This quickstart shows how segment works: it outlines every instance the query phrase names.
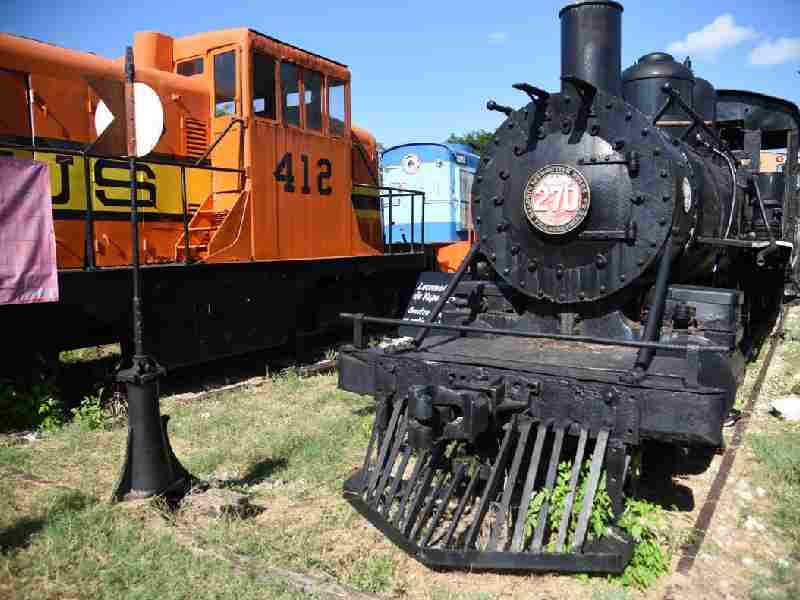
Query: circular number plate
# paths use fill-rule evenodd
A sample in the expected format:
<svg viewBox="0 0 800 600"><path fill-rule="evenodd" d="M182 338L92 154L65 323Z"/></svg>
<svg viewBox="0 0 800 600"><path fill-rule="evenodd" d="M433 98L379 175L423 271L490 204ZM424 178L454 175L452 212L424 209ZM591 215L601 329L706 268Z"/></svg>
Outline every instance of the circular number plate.
<svg viewBox="0 0 800 600"><path fill-rule="evenodd" d="M539 230L548 234L564 234L573 230L581 224L588 213L590 202L590 193L588 183L579 171L569 166L561 165L550 165L539 170L530 177L523 192L523 206L529 222Z"/></svg>

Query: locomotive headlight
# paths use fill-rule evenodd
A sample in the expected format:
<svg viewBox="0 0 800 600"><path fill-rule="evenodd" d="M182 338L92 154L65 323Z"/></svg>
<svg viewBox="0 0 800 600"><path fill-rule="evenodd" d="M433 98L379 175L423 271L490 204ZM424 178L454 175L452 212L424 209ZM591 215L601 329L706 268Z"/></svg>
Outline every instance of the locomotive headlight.
<svg viewBox="0 0 800 600"><path fill-rule="evenodd" d="M684 177L682 181L682 186L683 206L685 213L689 213L692 207L692 188L688 178Z"/></svg>

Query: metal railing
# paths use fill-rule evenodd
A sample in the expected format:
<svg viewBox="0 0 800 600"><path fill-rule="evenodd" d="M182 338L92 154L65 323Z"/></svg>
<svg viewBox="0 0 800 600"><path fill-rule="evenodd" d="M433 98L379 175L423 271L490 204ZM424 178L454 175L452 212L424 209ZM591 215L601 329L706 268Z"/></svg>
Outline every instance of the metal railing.
<svg viewBox="0 0 800 600"><path fill-rule="evenodd" d="M95 253L93 186L89 169L91 159L120 161L126 158L122 156L107 155L90 152L92 144L85 149L63 148L47 145L0 143L0 148L40 153L83 157L83 175L86 195L84 248L85 249L83 270L93 271L97 269ZM189 246L189 211L188 207L186 169L196 169L212 172L245 174L244 169L212 166L207 164L199 164L203 159L196 162L192 157L184 161L155 158L137 159L137 164L147 164L176 167L180 169L180 186L184 241L184 265L192 264ZM228 132L230 126L223 134ZM220 141L216 139L215 145Z"/></svg>
<svg viewBox="0 0 800 600"><path fill-rule="evenodd" d="M340 313L341 318L353 321L353 346L360 349L366 348L366 335L364 329L365 323L419 328L423 330L436 330L464 334L471 333L485 335L493 335L533 339L546 339L551 340L637 348L641 349L710 352L731 352L731 347L719 345L686 345L638 340L618 339L587 336L526 331L506 329L489 329L477 327L424 322L368 316L363 314Z"/></svg>
<svg viewBox="0 0 800 600"><path fill-rule="evenodd" d="M382 232L386 232L386 225L388 221L388 240L384 237L384 251L389 254L396 253L393 229L395 224L393 218L393 210L394 200L398 199L401 204L404 198L410 200L410 240L403 240L403 245L408 244L410 252L414 252L417 245L424 246L425 242L425 207L426 203L425 192L418 190L413 190L384 186L363 186L378 190L381 207L381 218ZM420 241L416 241L416 224L415 207L417 203L417 198L421 198L420 214Z"/></svg>

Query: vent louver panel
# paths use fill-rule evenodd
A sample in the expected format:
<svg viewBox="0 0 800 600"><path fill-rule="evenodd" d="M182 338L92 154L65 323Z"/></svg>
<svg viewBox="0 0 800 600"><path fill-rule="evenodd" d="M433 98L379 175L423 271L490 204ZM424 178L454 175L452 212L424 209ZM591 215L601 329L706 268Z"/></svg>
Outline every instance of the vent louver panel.
<svg viewBox="0 0 800 600"><path fill-rule="evenodd" d="M184 119L185 151L186 155L196 158L201 158L205 153L207 149L207 127L204 122L194 119L186 117Z"/></svg>

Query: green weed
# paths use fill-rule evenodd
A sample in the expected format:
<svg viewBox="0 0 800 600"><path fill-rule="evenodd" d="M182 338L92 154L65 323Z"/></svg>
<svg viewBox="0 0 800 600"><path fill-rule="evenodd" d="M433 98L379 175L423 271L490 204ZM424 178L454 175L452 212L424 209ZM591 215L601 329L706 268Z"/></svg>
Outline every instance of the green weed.
<svg viewBox="0 0 800 600"><path fill-rule="evenodd" d="M632 586L647 590L669 569L669 554L662 546L662 535L663 509L649 501L627 498L625 509L617 524L624 531L637 543L631 560L622 575L609 577L609 581L628 587ZM557 543L555 532L559 531L569 489L572 467L572 461L565 461L559 464L557 477L552 491L548 493L546 489L539 490L532 498L527 515L525 528L526 540L532 537L545 501L549 504L548 524L551 535L545 546L547 550L554 551ZM606 474L602 472L591 510L587 540L599 538L607 534L613 519L611 500L606 487ZM589 479L590 460L586 460L581 468L579 483L568 522L567 547L571 546Z"/></svg>
<svg viewBox="0 0 800 600"><path fill-rule="evenodd" d="M106 416L100 398L100 393L96 396L86 396L81 402L80 406L71 410L72 417L72 421L83 430L95 430L103 428L106 421Z"/></svg>
<svg viewBox="0 0 800 600"><path fill-rule="evenodd" d="M774 525L784 533L792 545L793 552L800 552L800 431L785 430L780 432L768 434L752 434L749 439L756 456L766 466L766 472L762 474L776 501L776 507L772 518Z"/></svg>
<svg viewBox="0 0 800 600"><path fill-rule="evenodd" d="M767 576L762 576L756 579L751 596L752 600L795 600L800 597L800 569L797 564L786 560L779 560L772 565L772 572Z"/></svg>

